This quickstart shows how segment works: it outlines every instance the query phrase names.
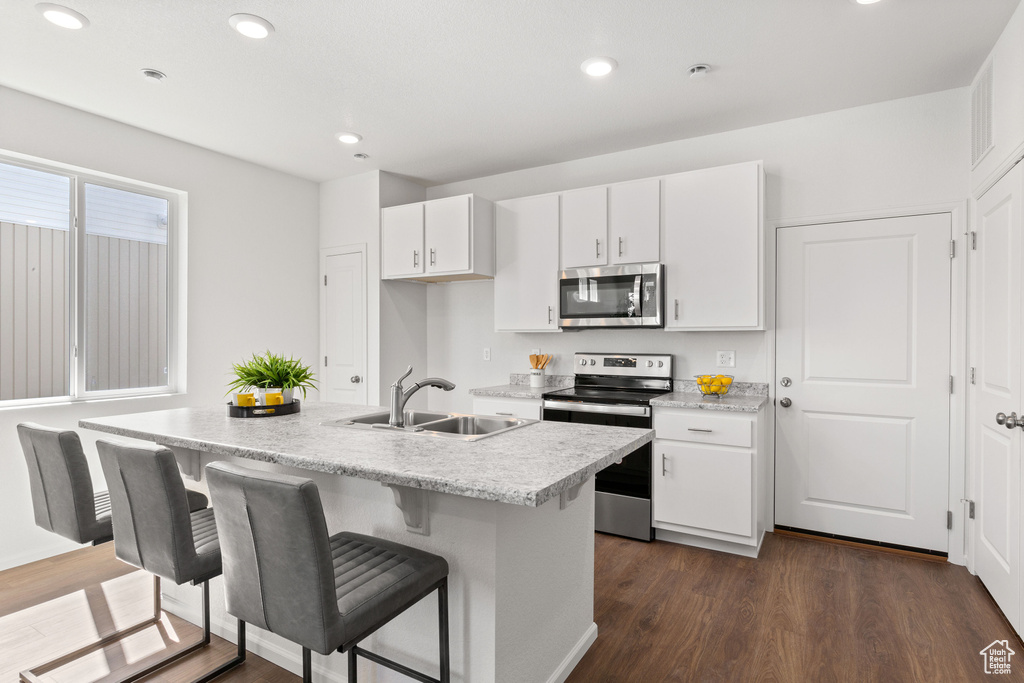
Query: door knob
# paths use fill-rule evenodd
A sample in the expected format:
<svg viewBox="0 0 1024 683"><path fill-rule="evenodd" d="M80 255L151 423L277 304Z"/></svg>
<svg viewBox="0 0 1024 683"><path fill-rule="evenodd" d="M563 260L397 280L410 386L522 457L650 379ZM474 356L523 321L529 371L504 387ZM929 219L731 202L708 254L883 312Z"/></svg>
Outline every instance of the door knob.
<svg viewBox="0 0 1024 683"><path fill-rule="evenodd" d="M1010 415L1005 417L1005 425L1007 429L1013 429L1017 427L1024 429L1024 416L1018 417L1016 413L1012 412Z"/></svg>
<svg viewBox="0 0 1024 683"><path fill-rule="evenodd" d="M357 375L350 377L350 382L355 383L357 384L361 382L361 377Z"/></svg>
<svg viewBox="0 0 1024 683"><path fill-rule="evenodd" d="M1003 425L1006 423L1007 417L1005 413L999 412L996 416L995 420L998 425Z"/></svg>
<svg viewBox="0 0 1024 683"><path fill-rule="evenodd" d="M779 403L783 408L787 408L791 406L793 404L792 403L791 399L787 397L782 397L784 398L780 399Z"/></svg>
<svg viewBox="0 0 1024 683"><path fill-rule="evenodd" d="M788 387L792 385L792 380L788 377L782 377L780 381L780 385L784 387Z"/></svg>

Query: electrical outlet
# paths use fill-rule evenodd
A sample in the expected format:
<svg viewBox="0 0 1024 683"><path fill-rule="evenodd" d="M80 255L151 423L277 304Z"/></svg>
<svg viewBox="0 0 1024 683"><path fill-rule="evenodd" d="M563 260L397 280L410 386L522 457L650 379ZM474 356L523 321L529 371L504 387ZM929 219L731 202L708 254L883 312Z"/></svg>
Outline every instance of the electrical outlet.
<svg viewBox="0 0 1024 683"><path fill-rule="evenodd" d="M728 367L730 368L735 367L735 351L717 351L716 360L717 367Z"/></svg>
<svg viewBox="0 0 1024 683"><path fill-rule="evenodd" d="M484 347L483 352L483 360L486 361L490 361L491 359L491 349L488 347Z"/></svg>
<svg viewBox="0 0 1024 683"><path fill-rule="evenodd" d="M541 352L539 348L534 348L536 349L531 349L530 354L533 355L539 355Z"/></svg>

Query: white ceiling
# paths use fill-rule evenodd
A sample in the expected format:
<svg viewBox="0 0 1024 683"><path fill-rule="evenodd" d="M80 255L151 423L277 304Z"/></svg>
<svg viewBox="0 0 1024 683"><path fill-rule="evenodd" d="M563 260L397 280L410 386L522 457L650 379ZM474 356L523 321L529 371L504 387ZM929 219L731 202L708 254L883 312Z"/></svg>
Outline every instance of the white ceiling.
<svg viewBox="0 0 1024 683"><path fill-rule="evenodd" d="M61 30L45 21L30 0L0 0L0 84L299 176L322 181L379 168L433 185L968 85L1020 0L882 0L878 5L858 6L847 0L189 0L57 0L89 17L92 25L80 31ZM237 11L262 15L277 29L263 42L244 38L228 27L228 17ZM620 68L605 80L592 80L579 70L584 58L611 55ZM704 61L713 71L701 81L688 79L687 67ZM358 145L340 145L333 136L348 129L365 136ZM169 77L155 85L141 78L141 68L159 69ZM370 155L368 161L354 161L356 151Z"/></svg>

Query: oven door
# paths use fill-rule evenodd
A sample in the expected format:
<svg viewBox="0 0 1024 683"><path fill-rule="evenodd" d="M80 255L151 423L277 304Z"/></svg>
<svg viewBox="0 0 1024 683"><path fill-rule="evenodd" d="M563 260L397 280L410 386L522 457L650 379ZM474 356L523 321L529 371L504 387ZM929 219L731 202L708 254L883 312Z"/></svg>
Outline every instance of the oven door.
<svg viewBox="0 0 1024 683"><path fill-rule="evenodd" d="M559 283L559 326L564 327L597 327L620 326L662 327L662 266L658 264L636 265L567 270L561 272Z"/></svg>
<svg viewBox="0 0 1024 683"><path fill-rule="evenodd" d="M648 443L597 473L595 477L595 530L645 541L653 540L651 496L652 486L652 444ZM651 428L652 422L650 406L623 406L544 400L543 420L596 425Z"/></svg>

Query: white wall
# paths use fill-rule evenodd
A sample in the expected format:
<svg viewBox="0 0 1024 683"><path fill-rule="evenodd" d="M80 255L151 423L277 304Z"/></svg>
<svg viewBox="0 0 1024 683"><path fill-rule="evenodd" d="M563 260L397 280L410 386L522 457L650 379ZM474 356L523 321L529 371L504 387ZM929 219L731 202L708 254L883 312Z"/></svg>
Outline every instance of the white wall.
<svg viewBox="0 0 1024 683"><path fill-rule="evenodd" d="M222 402L232 363L251 354L269 349L315 362L318 355L318 185L314 183L12 90L0 87L0 148L188 192L187 394L164 397L0 409L0 492L4 522L0 527L0 569L72 549L75 545L34 526L27 474L15 428L17 422L33 421L58 427L75 428L80 418ZM95 480L103 480L95 455L89 459ZM82 430L88 454L97 434Z"/></svg>
<svg viewBox="0 0 1024 683"><path fill-rule="evenodd" d="M968 89L963 88L547 166L428 188L428 199L472 192L494 201L760 159L766 167L766 215L769 225L776 220L960 201L968 195L970 110ZM469 388L507 383L508 373L528 370L527 356L534 348L557 355L549 373L571 374L571 353L578 351L621 351L673 353L677 362L676 377L684 378L713 368L715 350L736 350L737 367L729 372L742 381L766 382L769 376L765 332L681 333L647 330L587 331L557 334L494 333L493 321L493 284L487 281L428 286L428 359L430 373L451 379L459 386L452 393L431 392L431 408L465 410L471 407ZM491 347L492 361L481 360L484 346ZM548 248L557 248L557 235L552 235Z"/></svg>

